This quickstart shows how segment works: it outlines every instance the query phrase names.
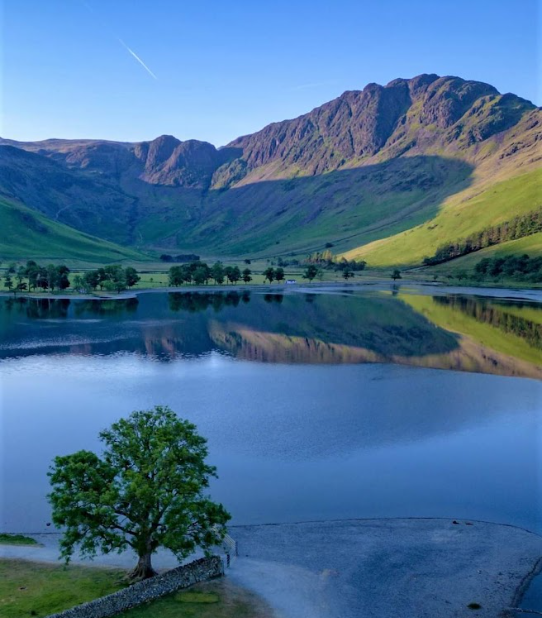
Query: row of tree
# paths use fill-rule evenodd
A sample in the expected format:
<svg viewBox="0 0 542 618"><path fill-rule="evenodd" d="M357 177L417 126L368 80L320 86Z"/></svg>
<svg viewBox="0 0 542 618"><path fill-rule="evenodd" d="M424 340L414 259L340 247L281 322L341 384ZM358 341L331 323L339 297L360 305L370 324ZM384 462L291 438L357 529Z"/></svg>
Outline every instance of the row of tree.
<svg viewBox="0 0 542 618"><path fill-rule="evenodd" d="M343 257L340 259L336 256L328 249L321 252L315 252L309 255L306 259L306 263L319 266L323 268L338 271L343 271L347 270L351 272L363 271L367 264L364 260L348 260Z"/></svg>
<svg viewBox="0 0 542 618"><path fill-rule="evenodd" d="M171 267L169 271L169 285L177 287L186 284L207 285L212 279L218 286L225 282L234 284L241 280L248 284L252 279L252 271L246 267L242 272L238 266L225 266L219 261L210 267L207 263L198 260L190 263Z"/></svg>
<svg viewBox="0 0 542 618"><path fill-rule="evenodd" d="M70 285L69 275L70 271L68 267L64 265L55 265L41 266L31 259L26 264L26 266L13 264L8 266L4 280L4 287L15 294L18 292L33 291L37 289L54 291L58 289L63 290L67 289Z"/></svg>
<svg viewBox="0 0 542 618"><path fill-rule="evenodd" d="M73 282L74 289L80 292L87 293L96 290L99 286L100 290L120 292L134 286L140 281L140 277L136 269L132 267L128 267L124 268L120 265L110 265L108 266L88 271L81 275L76 275Z"/></svg>
<svg viewBox="0 0 542 618"><path fill-rule="evenodd" d="M504 257L484 258L477 263L474 270L476 276L484 278L501 278L501 277L536 283L542 282L542 256L531 258L526 254L519 256L512 255Z"/></svg>
<svg viewBox="0 0 542 618"><path fill-rule="evenodd" d="M542 208L525 215L518 215L511 220L485 229L453 243L448 243L438 248L433 257L427 257L423 260L425 265L436 265L450 260L482 249L486 247L521 238L542 231Z"/></svg>

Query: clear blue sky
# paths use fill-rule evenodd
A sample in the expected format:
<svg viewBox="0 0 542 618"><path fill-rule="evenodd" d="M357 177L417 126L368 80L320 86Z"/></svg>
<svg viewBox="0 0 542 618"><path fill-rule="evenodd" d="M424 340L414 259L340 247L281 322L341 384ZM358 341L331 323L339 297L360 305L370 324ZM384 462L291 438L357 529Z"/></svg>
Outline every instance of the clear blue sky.
<svg viewBox="0 0 542 618"><path fill-rule="evenodd" d="M0 136L23 140L52 138L103 138L128 141L148 140L166 132L181 139L198 138L221 146L237 136L256 131L270 122L298 116L347 90L362 89L368 82L386 83L397 77L409 77L428 72L490 82L502 92L512 92L540 104L540 93L537 89L537 29L539 25L538 0L232 0L2 0L2 112ZM141 65L131 51L145 63L156 79Z"/></svg>

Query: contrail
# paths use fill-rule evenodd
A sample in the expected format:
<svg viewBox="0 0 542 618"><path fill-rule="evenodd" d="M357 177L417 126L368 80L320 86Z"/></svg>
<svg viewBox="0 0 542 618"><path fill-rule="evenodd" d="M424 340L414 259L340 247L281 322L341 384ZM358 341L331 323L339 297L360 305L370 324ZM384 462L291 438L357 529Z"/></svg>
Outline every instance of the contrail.
<svg viewBox="0 0 542 618"><path fill-rule="evenodd" d="M152 71L134 51L117 35L115 35L117 39L120 43L130 54L147 72L153 78L158 81L157 77ZM88 10L94 14L96 13L92 6L85 0L79 0ZM105 24L101 21L101 25L105 30L109 30L111 34L110 28Z"/></svg>
<svg viewBox="0 0 542 618"><path fill-rule="evenodd" d="M123 46L141 65L155 80L158 80L158 78L136 53L127 45L125 43L122 39L118 38L118 40Z"/></svg>

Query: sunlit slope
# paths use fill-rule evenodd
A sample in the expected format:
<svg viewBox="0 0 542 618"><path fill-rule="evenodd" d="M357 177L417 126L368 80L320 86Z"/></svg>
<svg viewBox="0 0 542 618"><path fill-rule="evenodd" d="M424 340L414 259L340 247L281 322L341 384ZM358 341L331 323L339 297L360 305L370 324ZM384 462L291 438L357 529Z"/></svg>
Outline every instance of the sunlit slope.
<svg viewBox="0 0 542 618"><path fill-rule="evenodd" d="M0 259L5 260L31 259L72 260L93 263L102 263L127 260L141 261L149 258L140 252L94 237L52 220L34 210L0 197Z"/></svg>
<svg viewBox="0 0 542 618"><path fill-rule="evenodd" d="M542 255L542 231L535 234L511 241L504 242L452 260L448 262L427 268L426 270L436 274L445 273L452 273L463 270L469 272L473 271L477 263L484 258L504 257L510 255L521 255L526 254L530 257L536 257Z"/></svg>
<svg viewBox="0 0 542 618"><path fill-rule="evenodd" d="M515 216L531 212L542 204L542 170L538 169L492 185L479 192L469 189L449 199L434 218L409 230L349 251L344 254L348 259L365 259L371 266L382 267L397 265L413 265L422 263L424 258L432 256L441 245L463 239L471 234L511 219ZM522 238L529 247L531 241Z"/></svg>

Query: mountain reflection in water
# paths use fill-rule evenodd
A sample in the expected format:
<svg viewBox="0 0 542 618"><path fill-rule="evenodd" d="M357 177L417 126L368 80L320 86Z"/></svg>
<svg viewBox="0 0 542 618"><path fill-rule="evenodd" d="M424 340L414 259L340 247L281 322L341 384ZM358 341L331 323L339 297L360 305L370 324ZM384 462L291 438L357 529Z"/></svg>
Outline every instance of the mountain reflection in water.
<svg viewBox="0 0 542 618"><path fill-rule="evenodd" d="M108 355L122 353L134 353L162 361L185 357L198 357L214 351L242 359L270 363L326 363L330 364L376 362L542 378L540 363L542 347L542 307L537 304L452 295L422 296L384 292L347 294L251 294L248 290L243 292L211 293L187 292L142 294L137 298L113 300L80 300L5 298L0 301L1 359L39 354Z"/></svg>

